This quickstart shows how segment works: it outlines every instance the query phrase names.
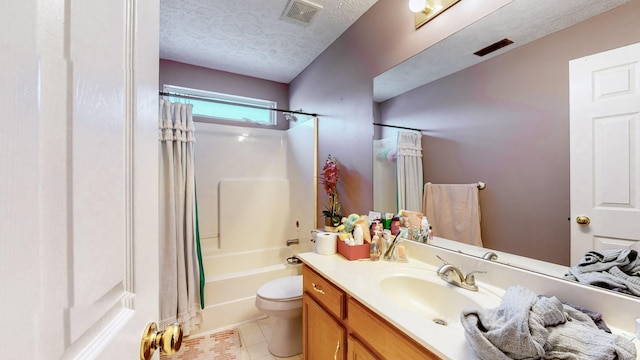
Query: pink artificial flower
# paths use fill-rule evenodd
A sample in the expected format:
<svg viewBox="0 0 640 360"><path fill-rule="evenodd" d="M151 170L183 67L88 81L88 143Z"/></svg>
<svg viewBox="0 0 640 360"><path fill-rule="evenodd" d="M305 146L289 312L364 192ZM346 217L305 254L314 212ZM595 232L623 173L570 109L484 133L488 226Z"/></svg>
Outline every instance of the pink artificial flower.
<svg viewBox="0 0 640 360"><path fill-rule="evenodd" d="M339 176L339 167L337 159L329 154L327 159L323 167L322 178L322 182L324 186L325 192L329 195L335 193Z"/></svg>

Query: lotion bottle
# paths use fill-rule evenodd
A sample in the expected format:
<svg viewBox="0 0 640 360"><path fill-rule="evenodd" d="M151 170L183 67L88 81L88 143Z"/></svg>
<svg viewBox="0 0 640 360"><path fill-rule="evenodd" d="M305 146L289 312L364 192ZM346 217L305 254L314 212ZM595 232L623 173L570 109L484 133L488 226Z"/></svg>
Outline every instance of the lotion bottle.
<svg viewBox="0 0 640 360"><path fill-rule="evenodd" d="M363 245L364 243L364 234L361 226L357 225L356 225L353 232L354 242L355 245Z"/></svg>

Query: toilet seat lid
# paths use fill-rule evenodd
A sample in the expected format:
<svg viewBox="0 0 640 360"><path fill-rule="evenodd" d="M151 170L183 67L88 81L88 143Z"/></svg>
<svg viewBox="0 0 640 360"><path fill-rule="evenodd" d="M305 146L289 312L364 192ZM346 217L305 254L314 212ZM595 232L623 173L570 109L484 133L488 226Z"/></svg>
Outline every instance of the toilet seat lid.
<svg viewBox="0 0 640 360"><path fill-rule="evenodd" d="M274 300L283 300L295 298L300 298L302 295L302 289L303 285L302 280L302 274L297 276L289 276L280 278L267 282L258 289L257 294L262 298Z"/></svg>

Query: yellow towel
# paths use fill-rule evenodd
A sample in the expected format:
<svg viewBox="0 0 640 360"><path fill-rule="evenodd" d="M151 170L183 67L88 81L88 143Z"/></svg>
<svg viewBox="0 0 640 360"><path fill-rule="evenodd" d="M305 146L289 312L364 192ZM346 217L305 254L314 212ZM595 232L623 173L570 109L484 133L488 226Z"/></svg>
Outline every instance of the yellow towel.
<svg viewBox="0 0 640 360"><path fill-rule="evenodd" d="M477 184L436 184L426 183L424 187L423 204L423 210L432 226L434 236L440 237L473 245L482 247L481 231L480 226L480 208Z"/></svg>

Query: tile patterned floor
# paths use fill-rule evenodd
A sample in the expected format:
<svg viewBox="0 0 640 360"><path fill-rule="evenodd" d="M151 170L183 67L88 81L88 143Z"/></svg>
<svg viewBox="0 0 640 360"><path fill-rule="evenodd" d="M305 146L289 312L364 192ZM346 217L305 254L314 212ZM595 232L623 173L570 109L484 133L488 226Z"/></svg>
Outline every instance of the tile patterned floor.
<svg viewBox="0 0 640 360"><path fill-rule="evenodd" d="M160 360L198 360L203 359L232 360L241 359L241 342L239 332L235 330L227 330L212 334L208 334L192 337L188 337L184 339L180 350L177 354L169 356L161 353Z"/></svg>
<svg viewBox="0 0 640 360"><path fill-rule="evenodd" d="M267 318L242 325L236 329L226 330L221 332L210 334L205 334L193 337L188 337L184 339L181 350L177 354L170 356L161 354L160 359L163 360L302 360L302 354L286 358L276 357L270 354L268 350L267 340L271 332L271 319Z"/></svg>
<svg viewBox="0 0 640 360"><path fill-rule="evenodd" d="M238 359L245 360L303 360L302 354L285 358L272 356L268 350L267 339L269 339L271 332L271 325L272 321L269 317L255 322L244 324L238 328L242 343L241 357Z"/></svg>

